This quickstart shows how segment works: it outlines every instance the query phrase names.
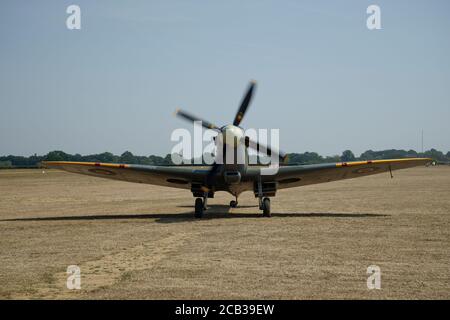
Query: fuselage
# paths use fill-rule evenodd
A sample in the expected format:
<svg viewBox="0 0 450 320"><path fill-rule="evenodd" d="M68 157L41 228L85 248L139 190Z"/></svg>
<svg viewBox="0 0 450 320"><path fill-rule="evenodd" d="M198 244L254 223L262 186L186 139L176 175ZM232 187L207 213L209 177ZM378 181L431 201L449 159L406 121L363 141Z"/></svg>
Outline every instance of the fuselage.
<svg viewBox="0 0 450 320"><path fill-rule="evenodd" d="M216 163L223 164L220 174L222 176L228 192L236 195L249 188L243 180L242 182L242 177L245 176L248 168L248 151L245 142L245 135L244 130L240 127L232 125L227 125L222 127L220 132L216 140L217 152L216 159Z"/></svg>

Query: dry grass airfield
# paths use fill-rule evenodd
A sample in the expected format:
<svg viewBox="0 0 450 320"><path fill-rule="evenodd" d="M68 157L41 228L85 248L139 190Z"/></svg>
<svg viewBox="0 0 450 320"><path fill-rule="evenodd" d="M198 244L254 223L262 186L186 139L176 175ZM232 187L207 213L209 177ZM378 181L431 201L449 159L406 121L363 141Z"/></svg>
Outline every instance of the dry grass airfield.
<svg viewBox="0 0 450 320"><path fill-rule="evenodd" d="M0 298L101 299L119 298L156 299L268 298L305 299L315 298L406 299L429 298L450 299L450 166L408 169L394 172L394 179L390 179L388 173L362 178L281 191L272 201L273 218L260 218L256 200L250 192L239 198L242 207L230 210L227 205L232 197L224 193L211 200L205 219L196 221L192 216L193 197L186 191L99 179L52 170L0 170ZM72 291L66 288L66 270L68 265L78 265L81 269L82 290ZM366 285L368 265L381 267L381 290L368 290Z"/></svg>

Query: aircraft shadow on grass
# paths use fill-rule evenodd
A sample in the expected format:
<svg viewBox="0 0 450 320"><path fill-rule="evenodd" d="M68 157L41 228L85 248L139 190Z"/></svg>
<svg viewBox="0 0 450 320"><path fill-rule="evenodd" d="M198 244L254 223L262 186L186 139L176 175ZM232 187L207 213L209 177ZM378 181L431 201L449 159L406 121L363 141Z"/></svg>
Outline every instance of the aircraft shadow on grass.
<svg viewBox="0 0 450 320"><path fill-rule="evenodd" d="M156 219L155 222L162 223L191 222L214 219L224 219L247 218L258 219L256 218L267 219L272 219L262 217L259 212L251 213L231 213L229 205L209 205L205 215L202 219L195 219L192 212L178 213L160 213L138 214L115 214L93 215L67 216L37 217L22 218L2 219L1 222L12 221L79 221L102 220L122 220L145 219ZM363 213L334 213L331 212L327 213L272 213L272 218L359 218L389 217L389 214ZM241 208L249 208L253 207L258 208L258 206L238 206ZM192 206L178 206L181 207L187 207L192 208Z"/></svg>

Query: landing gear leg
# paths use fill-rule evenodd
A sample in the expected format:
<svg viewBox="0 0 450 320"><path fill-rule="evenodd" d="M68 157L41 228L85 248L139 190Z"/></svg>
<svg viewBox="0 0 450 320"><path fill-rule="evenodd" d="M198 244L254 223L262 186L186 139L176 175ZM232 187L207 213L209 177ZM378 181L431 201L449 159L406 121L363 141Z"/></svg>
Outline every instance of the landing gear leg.
<svg viewBox="0 0 450 320"><path fill-rule="evenodd" d="M208 195L206 192L203 198L203 209L206 210L207 210L207 205Z"/></svg>
<svg viewBox="0 0 450 320"><path fill-rule="evenodd" d="M204 206L202 198L196 198L195 203L195 212L194 214L195 218L202 218L204 209Z"/></svg>

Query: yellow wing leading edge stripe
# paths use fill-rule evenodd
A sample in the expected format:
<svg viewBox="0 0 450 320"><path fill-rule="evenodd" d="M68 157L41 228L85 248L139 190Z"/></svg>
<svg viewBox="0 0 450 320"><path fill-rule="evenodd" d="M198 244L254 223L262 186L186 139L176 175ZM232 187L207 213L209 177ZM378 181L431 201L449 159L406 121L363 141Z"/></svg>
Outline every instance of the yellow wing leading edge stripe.
<svg viewBox="0 0 450 320"><path fill-rule="evenodd" d="M394 163L398 163L414 161L424 161L424 160L428 161L432 161L432 159L430 158L406 158L402 159L392 159L374 160L360 161L344 162L336 163L336 167L346 167L363 165L368 164L378 164L389 163L393 164Z"/></svg>

